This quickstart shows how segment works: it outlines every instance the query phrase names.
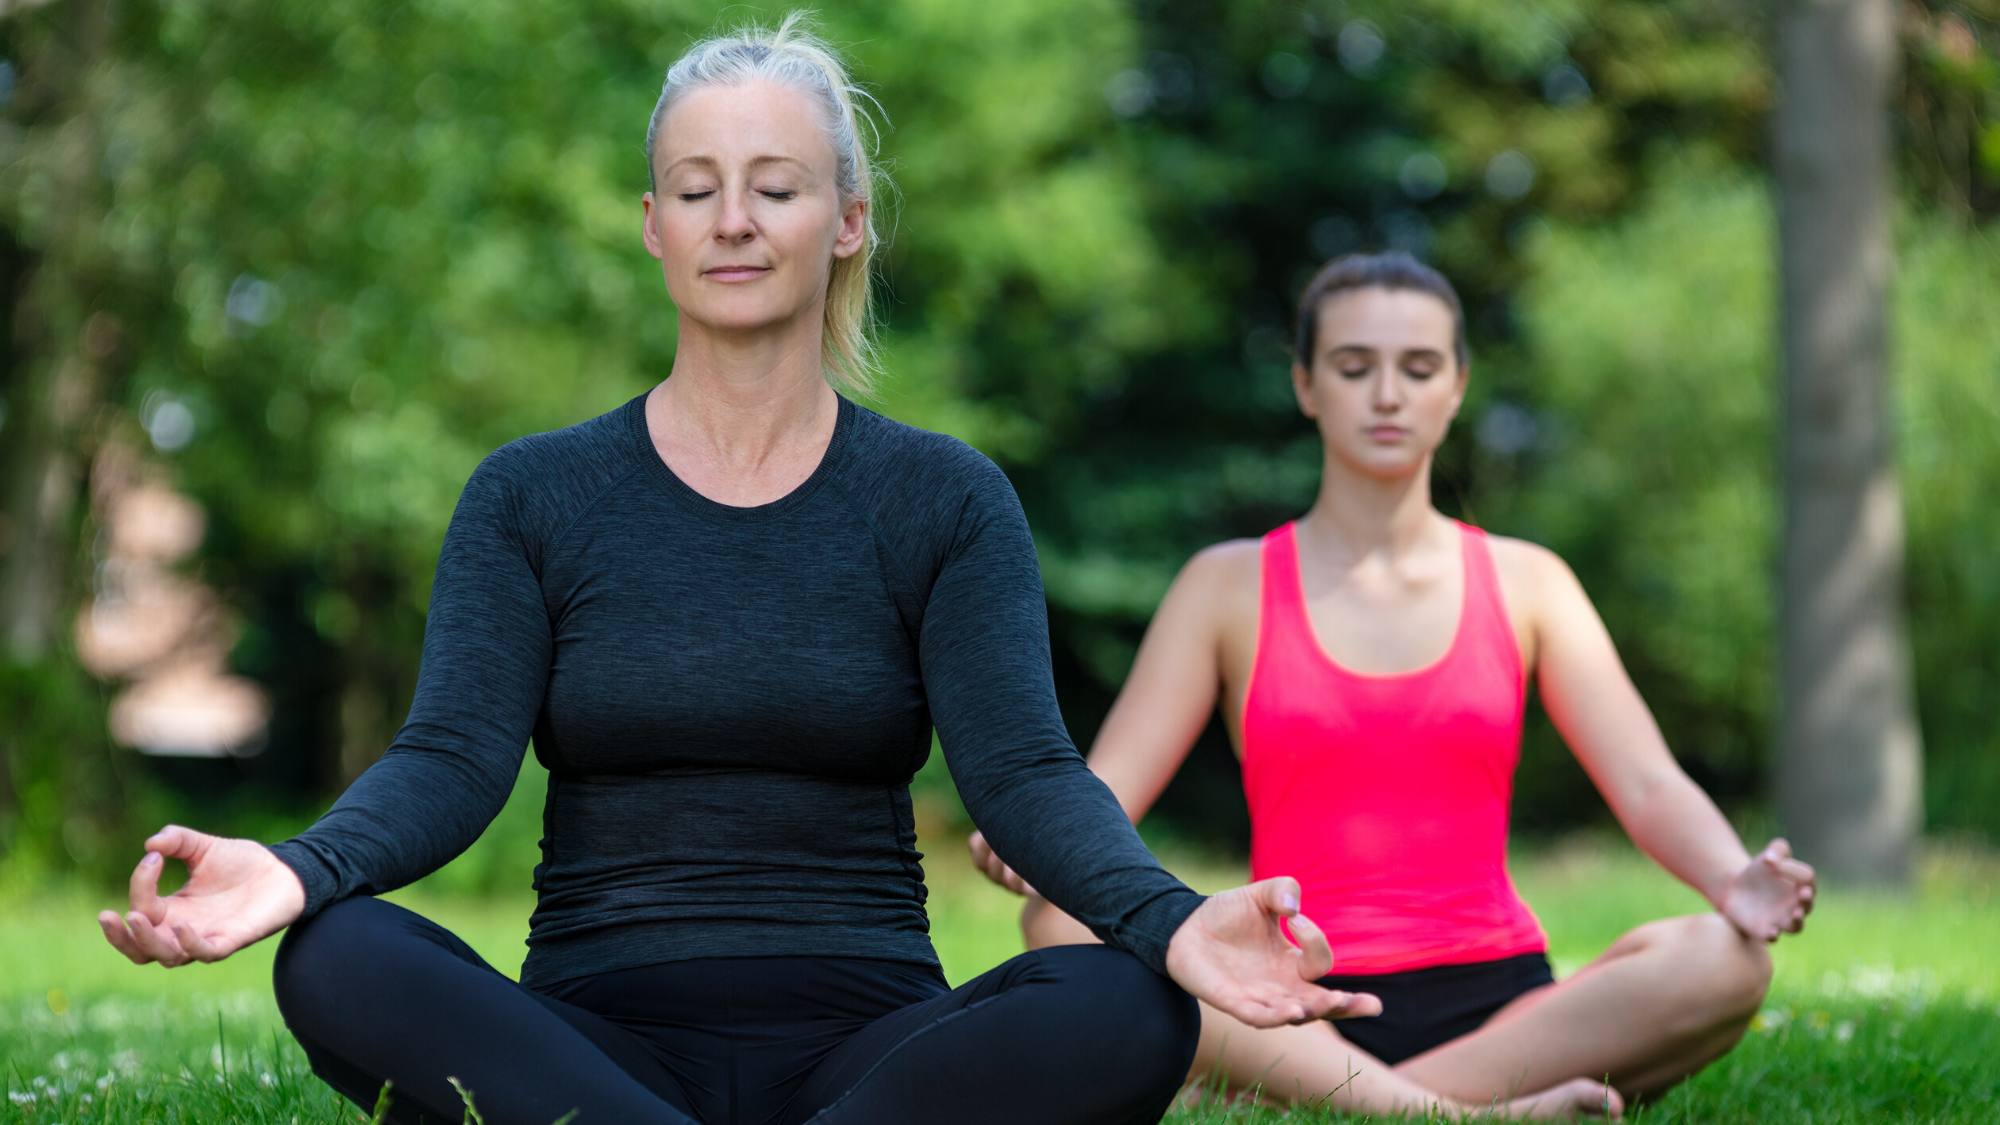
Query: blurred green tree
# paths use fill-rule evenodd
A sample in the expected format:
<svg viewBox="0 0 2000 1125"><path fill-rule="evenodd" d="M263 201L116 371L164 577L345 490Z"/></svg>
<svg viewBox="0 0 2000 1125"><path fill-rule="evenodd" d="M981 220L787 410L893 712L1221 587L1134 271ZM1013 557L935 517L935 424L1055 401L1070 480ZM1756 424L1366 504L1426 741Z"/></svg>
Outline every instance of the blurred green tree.
<svg viewBox="0 0 2000 1125"><path fill-rule="evenodd" d="M1731 808L1750 811L1764 799L1773 726L1770 690L1773 571L1769 525L1743 521L1768 499L1773 448L1766 373L1742 365L1775 362L1767 343L1743 337L1745 318L1767 294L1769 234L1733 227L1740 249L1698 226L1674 231L1685 243L1645 244L1620 224L1663 224L1686 211L1683 182L1738 183L1764 167L1773 85L1764 8L1721 0L1383 4L1153 0L1138 5L1145 50L1105 88L1145 170L1150 223L1209 311L1168 348L1134 354L1122 381L1093 388L1036 464L1014 468L1037 524L1072 724L1086 738L1124 675L1145 620L1175 568L1203 543L1263 531L1306 507L1317 481L1317 451L1285 384L1292 297L1318 263L1349 249L1395 247L1428 256L1460 284L1470 312L1476 375L1465 421L1442 452L1438 502L1449 512L1558 547L1597 595L1644 692L1693 773ZM1907 5L1897 150L1914 210L1969 225L1991 215L2000 178L2000 92L1991 4ZM1585 779L1540 722L1522 772L1516 822L1531 829L1560 828L1605 814ZM1243 832L1233 766L1219 727L1213 726L1161 812ZM1561 389L1604 332L1684 346L1630 372L1638 393L1579 401ZM1587 304L1556 320L1529 304L1559 290L1563 271L1611 292L1686 293L1722 318L1662 323L1669 306ZM1693 401L1673 398L1699 343L1737 347L1729 369L1749 378L1713 404L1749 428L1715 430ZM1696 536L1668 513L1697 500L1718 504L1719 531L1753 531L1759 540ZM1969 769L1989 740L1957 719L1931 755ZM1615 460L1579 462L1552 453L1578 432L1620 434L1600 450ZM1601 229L1594 256L1535 257L1552 228L1574 239ZM1920 655L1962 629L1949 618L1922 616L1915 625ZM1632 562L1635 554L1672 542L1681 577ZM2000 824L1961 800L1934 825ZM1750 443L1711 447L1718 431Z"/></svg>
<svg viewBox="0 0 2000 1125"><path fill-rule="evenodd" d="M759 14L743 5L248 2L102 5L84 40L71 5L17 13L0 28L20 68L0 218L20 247L15 325L54 325L17 349L6 383L20 451L6 471L25 545L7 552L15 615L34 623L21 659L64 672L79 698L94 694L64 649L68 621L91 581L91 516L78 489L94 454L117 433L144 445L148 413L171 401L194 418L194 430L150 451L212 514L199 568L247 617L235 663L271 686L278 706L269 750L249 761L180 764L221 789L251 780L250 803L336 789L380 753L408 704L431 568L459 487L483 453L514 437L599 414L667 374L674 342L672 309L635 237L645 174L640 138L664 68L700 32ZM1023 3L976 11L931 0L886 0L834 12L827 27L881 91L907 205L891 208L889 350L896 368L880 406L1017 460L1032 458L1074 385L1103 377L1131 347L1161 344L1185 303L1147 231L1131 167L1097 91L1131 48L1132 22L1115 3ZM70 731L36 734L36 747L84 734L103 747L102 723L80 704ZM25 743L8 756L17 773L40 769ZM998 368L1026 377L1001 391Z"/></svg>
<svg viewBox="0 0 2000 1125"><path fill-rule="evenodd" d="M1268 529L1311 498L1317 461L1282 380L1291 295L1312 266L1351 247L1395 245L1429 254L1467 289L1479 358L1476 398L1439 477L1448 508L1564 549L1598 594L1648 694L1705 779L1738 803L1758 795L1768 732L1768 572L1707 568L1695 613L1633 564L1635 544L1673 540L1642 514L1768 482L1768 418L1739 403L1747 445L1663 475L1648 457L1579 483L1564 434L1619 434L1633 446L1707 433L1688 409L1644 414L1567 361L1619 326L1545 318L1560 271L1653 292L1680 272L1739 287L1764 276L1762 228L1700 238L1718 257L1692 263L1633 234L1678 213L1676 182L1754 184L1771 86L1758 10L1737 0L1136 1L851 0L824 13L888 112L884 148L903 190L889 222L886 413L962 436L1001 461L1024 494L1042 547L1064 702L1086 740L1173 569L1203 543ZM102 730L103 692L76 668L64 637L97 565L85 474L111 437L147 444L148 404L180 403L195 421L191 441L150 452L211 514L199 570L245 618L234 663L269 686L277 707L266 753L177 778L183 790L234 791L204 823L278 832L381 752L409 701L431 568L458 489L480 457L508 439L599 414L666 374L674 344L673 314L636 239L643 125L664 68L699 33L782 6L621 0L113 0L106 4L10 5L0 27L0 274L9 304L0 440L0 626L14 646L2 705L36 720L8 723L0 844L109 870L128 857L129 831L170 807ZM1990 215L2000 174L1990 0L1908 7L1902 150L1917 210ZM1912 577L1924 721L1958 723L1990 683L1971 670L1994 636L1959 611L1995 594L1966 560L1984 532L1917 533L1928 512L1964 513L1990 445L1949 410L1908 455L1932 458L1942 492L1912 499ZM1985 306L1939 279L1960 334L1925 345L1967 394L1980 388ZM1179 797L1185 825L1237 825L1227 753L1212 738ZM1572 824L1593 807L1554 756L1524 772L1525 824ZM1932 241L1941 278L1991 276ZM1945 805L1938 824L1990 823L1974 805ZM1768 531L1721 556L1767 562ZM1654 309L1608 299L1591 313L1628 318ZM1973 744L1932 731L1933 756ZM1655 273L1626 275L1626 246Z"/></svg>

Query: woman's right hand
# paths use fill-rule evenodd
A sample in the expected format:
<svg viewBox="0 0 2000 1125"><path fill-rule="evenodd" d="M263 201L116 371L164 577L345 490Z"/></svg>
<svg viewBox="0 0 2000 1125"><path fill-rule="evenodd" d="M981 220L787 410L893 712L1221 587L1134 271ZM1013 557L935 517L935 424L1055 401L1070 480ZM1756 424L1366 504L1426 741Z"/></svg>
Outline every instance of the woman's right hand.
<svg viewBox="0 0 2000 1125"><path fill-rule="evenodd" d="M130 884L130 911L123 916L107 910L97 916L107 941L137 965L155 961L172 968L192 961L215 962L290 925L304 912L305 892L296 874L266 847L253 841L214 836L170 825L146 840L147 853L133 873ZM181 889L162 899L157 888L167 857L185 861L190 877Z"/></svg>
<svg viewBox="0 0 2000 1125"><path fill-rule="evenodd" d="M981 832L975 830L968 839L968 848L975 865L989 880L1006 889L1025 896L1037 895L1035 889L1002 860L992 849Z"/></svg>

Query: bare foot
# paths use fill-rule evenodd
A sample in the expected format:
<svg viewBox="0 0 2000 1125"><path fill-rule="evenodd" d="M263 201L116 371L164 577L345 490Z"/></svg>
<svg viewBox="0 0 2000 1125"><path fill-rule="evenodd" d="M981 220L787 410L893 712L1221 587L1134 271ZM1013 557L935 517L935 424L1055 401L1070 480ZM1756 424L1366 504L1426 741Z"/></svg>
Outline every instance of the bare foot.
<svg viewBox="0 0 2000 1125"><path fill-rule="evenodd" d="M1618 1091L1601 1081L1579 1078L1563 1083L1534 1095L1518 1098L1503 1107L1504 1115L1511 1118L1536 1120L1565 1119L1588 1117L1622 1118L1624 1103Z"/></svg>

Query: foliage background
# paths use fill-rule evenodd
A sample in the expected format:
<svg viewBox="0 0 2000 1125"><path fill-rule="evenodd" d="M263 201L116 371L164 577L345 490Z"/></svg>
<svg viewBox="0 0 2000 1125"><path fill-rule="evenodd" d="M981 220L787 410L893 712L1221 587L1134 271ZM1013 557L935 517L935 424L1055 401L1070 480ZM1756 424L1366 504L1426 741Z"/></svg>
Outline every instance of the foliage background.
<svg viewBox="0 0 2000 1125"><path fill-rule="evenodd" d="M1086 744L1172 572L1202 544L1261 532L1304 509L1316 485L1317 451L1283 381L1291 298L1317 263L1352 248L1398 247L1429 257L1465 291L1476 359L1473 398L1442 459L1438 499L1448 512L1555 547L1583 576L1676 749L1733 812L1761 816L1773 719L1773 224L1763 165L1772 86L1763 7L1746 0L1211 0L849 1L821 13L882 101L895 180L882 312L891 375L877 409L969 440L1009 470L1038 531L1065 708ZM457 491L481 455L508 440L605 412L667 373L674 316L636 239L644 125L662 70L696 35L780 8L690 0L116 0L9 6L0 18L0 278L9 299L0 455L5 581L56 609L37 641L16 598L0 692L0 844L11 876L67 867L116 872L143 828L168 815L273 837L309 816L386 745L409 701L431 570ZM1909 589L1933 831L1999 831L2000 525L1981 493L2000 473L2000 7L1967 1L1905 5L1897 376L1910 541ZM109 744L102 686L77 669L65 638L97 567L87 466L107 440L139 442L168 401L193 412L194 439L150 454L211 516L197 570L244 619L233 664L269 687L278 708L265 752L239 761L144 761ZM1244 829L1227 749L1213 730L1160 809L1167 831L1228 846ZM1519 777L1516 823L1544 833L1604 819L1602 804L1541 722ZM452 878L518 882L535 829L532 770L491 855Z"/></svg>

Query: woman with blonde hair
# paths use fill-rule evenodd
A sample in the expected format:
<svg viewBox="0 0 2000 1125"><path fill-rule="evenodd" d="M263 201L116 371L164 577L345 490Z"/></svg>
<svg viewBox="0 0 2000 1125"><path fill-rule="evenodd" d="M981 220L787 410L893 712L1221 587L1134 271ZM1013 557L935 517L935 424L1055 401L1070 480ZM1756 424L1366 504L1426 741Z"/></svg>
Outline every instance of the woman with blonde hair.
<svg viewBox="0 0 2000 1125"><path fill-rule="evenodd" d="M494 1125L753 1123L1151 1123L1169 1104L1196 1046L1195 996L1255 1027L1375 1010L1371 1001L1313 985L1329 964L1325 944L1296 913L1297 884L1280 878L1204 899L1160 869L1068 739L1055 704L1037 559L1018 501L998 468L958 441L887 421L834 390L865 386L874 178L859 96L838 60L795 21L699 42L669 72L650 124L642 242L661 267L680 325L672 374L645 394L594 421L513 442L487 458L464 489L437 568L416 697L394 744L309 831L274 847L166 827L133 875L130 913L99 916L108 941L136 962L214 961L289 926L275 963L277 1003L317 1074L363 1108L386 1089L395 1122L459 1121L461 1088ZM950 989L930 945L908 783L929 753L934 728L968 806L1046 892L1106 945L1028 954ZM373 897L434 871L473 842L505 802L530 737L549 777L537 903L521 982L502 976L442 926ZM156 890L164 858L186 860L190 882L164 899Z"/></svg>
<svg viewBox="0 0 2000 1125"><path fill-rule="evenodd" d="M1137 822L1165 788L1219 702L1241 761L1252 826L1251 873L1297 876L1305 912L1329 938L1337 972L1320 983L1379 996L1380 1015L1333 1024L1259 1029L1206 1004L1194 1075L1282 1102L1303 1101L1374 1113L1497 1109L1509 1117L1607 1113L1673 1085L1733 1047L1763 999L1771 968L1764 944L1800 928L1814 898L1813 873L1778 840L1752 858L1708 797L1679 769L1580 584L1553 552L1451 521L1431 505L1431 462L1463 400L1469 372L1459 300L1446 278L1403 254L1355 255L1329 264L1302 293L1293 384L1299 406L1323 438L1323 482L1311 511L1261 538L1211 546L1186 564L1153 619L1126 684L1097 737L1088 762ZM1714 904L1713 912L1641 925L1576 974L1554 983L1541 927L1506 874L1508 810L1529 683L1634 842ZM1037 895L1022 915L1030 949L1093 939L1090 931ZM974 836L973 854L992 878L1027 893L1033 888L1003 863L1013 844Z"/></svg>

